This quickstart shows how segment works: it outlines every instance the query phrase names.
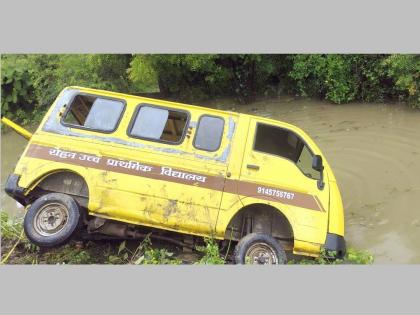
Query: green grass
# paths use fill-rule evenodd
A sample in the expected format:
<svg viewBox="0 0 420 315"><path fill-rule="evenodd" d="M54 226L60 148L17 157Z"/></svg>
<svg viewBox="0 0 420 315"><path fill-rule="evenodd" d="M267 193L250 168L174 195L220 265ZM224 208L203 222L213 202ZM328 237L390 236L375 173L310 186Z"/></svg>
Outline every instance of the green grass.
<svg viewBox="0 0 420 315"><path fill-rule="evenodd" d="M6 212L0 211L1 221L1 234L2 240L13 240L18 239L22 231L22 221L20 220L10 220Z"/></svg>
<svg viewBox="0 0 420 315"><path fill-rule="evenodd" d="M374 260L374 256L367 251L357 250L352 248L348 248L345 256L341 259L332 259L330 255L324 250L322 250L320 256L316 258L305 258L298 260L292 260L287 263L289 264L312 265L330 265L351 264L368 265L373 264Z"/></svg>
<svg viewBox="0 0 420 315"><path fill-rule="evenodd" d="M2 263L9 264L120 264L143 265L156 265L167 264L176 265L188 263L211 265L229 264L227 255L221 253L217 242L212 239L204 239L204 246L197 246L196 251L199 255L195 261L182 261L175 253L181 250L178 248L152 244L149 236L140 241L82 241L73 241L61 247L49 249L42 249L30 243L23 233L22 220L11 220L5 212L0 212L1 217ZM354 264L373 264L374 258L370 253L350 248L343 260L333 260L323 251L318 258L302 258L298 260L292 260L287 264L319 265Z"/></svg>

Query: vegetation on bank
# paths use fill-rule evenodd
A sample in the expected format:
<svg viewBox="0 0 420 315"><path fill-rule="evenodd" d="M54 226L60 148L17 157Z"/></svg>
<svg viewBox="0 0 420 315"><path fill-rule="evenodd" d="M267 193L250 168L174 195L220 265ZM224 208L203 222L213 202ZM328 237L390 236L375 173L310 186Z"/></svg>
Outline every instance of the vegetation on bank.
<svg viewBox="0 0 420 315"><path fill-rule="evenodd" d="M387 100L403 101L413 107L420 107L420 55L388 55L322 54L276 55L246 54L159 54L139 55L117 54L73 55L34 54L30 55L1 55L1 114L24 124L38 122L63 87L71 85L77 85L135 94L159 92L160 97L188 102L199 101L220 96L235 96L239 103L253 102L257 96L275 97L280 94L286 94L324 99L339 104L354 101L379 102Z"/></svg>
<svg viewBox="0 0 420 315"><path fill-rule="evenodd" d="M187 257L183 256L180 249L168 244L153 245L149 237L139 241L83 241L73 241L62 247L50 249L42 249L30 243L24 235L21 220L11 220L5 212L1 212L1 249L2 255L0 264L131 264L135 265L154 264L231 264L228 254L233 250L232 246L228 247L226 254L221 252L216 241L206 238L204 246L197 246L196 251ZM302 258L289 261L289 264L373 264L373 256L367 252L350 249L343 260L331 260L324 252L319 258Z"/></svg>

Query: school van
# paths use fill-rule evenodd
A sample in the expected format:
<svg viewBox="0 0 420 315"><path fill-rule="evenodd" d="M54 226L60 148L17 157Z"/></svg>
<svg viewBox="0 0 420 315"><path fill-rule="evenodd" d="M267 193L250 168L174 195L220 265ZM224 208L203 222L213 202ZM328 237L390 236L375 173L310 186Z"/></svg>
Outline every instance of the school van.
<svg viewBox="0 0 420 315"><path fill-rule="evenodd" d="M14 171L8 178L5 189L8 194L26 207L24 230L29 240L38 246L49 247L64 244L79 232L94 237L140 238L151 230L156 237L169 233L171 239L181 244L210 237L220 241L221 246L236 245L233 256L236 263L281 264L286 263L286 252L317 257L323 249L342 257L345 251L343 206L336 180L329 164L316 144L306 133L297 127L280 121L248 115L154 99L80 87L68 87L61 92L33 135L16 127L29 141Z"/></svg>

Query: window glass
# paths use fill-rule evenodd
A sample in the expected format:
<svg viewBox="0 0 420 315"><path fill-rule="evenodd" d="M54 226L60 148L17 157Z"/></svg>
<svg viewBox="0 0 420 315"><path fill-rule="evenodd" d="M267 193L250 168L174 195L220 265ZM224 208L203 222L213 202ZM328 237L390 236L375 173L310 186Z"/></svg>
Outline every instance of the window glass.
<svg viewBox="0 0 420 315"><path fill-rule="evenodd" d="M167 142L171 142L176 143L181 141L183 135L187 124L188 117L187 113L168 109L142 105L140 108L133 124L131 128L130 135L136 137Z"/></svg>
<svg viewBox="0 0 420 315"><path fill-rule="evenodd" d="M69 106L69 109L63 119L63 122L77 127L77 126L95 130L109 132L115 130L122 114L124 107L124 103L120 101L107 99L88 95L77 95Z"/></svg>
<svg viewBox="0 0 420 315"><path fill-rule="evenodd" d="M169 111L162 109L144 106L140 108L137 118L131 130L131 134L135 136L148 138L155 139L160 139L163 133L166 123L168 119Z"/></svg>
<svg viewBox="0 0 420 315"><path fill-rule="evenodd" d="M276 155L287 158L295 162L298 158L297 153L298 138L295 134L283 129L267 125L262 124L258 124L257 129L257 133L254 148L255 150Z"/></svg>
<svg viewBox="0 0 420 315"><path fill-rule="evenodd" d="M224 125L224 121L221 117L206 116L202 115L200 119L198 125L194 141L194 147L201 150L211 151L215 151L219 149L221 142L223 133Z"/></svg>
<svg viewBox="0 0 420 315"><path fill-rule="evenodd" d="M300 155L296 163L297 165L305 175L311 178L315 179L319 179L320 177L320 173L312 168L312 164L313 156L306 145L304 145Z"/></svg>
<svg viewBox="0 0 420 315"><path fill-rule="evenodd" d="M256 136L254 146L254 150L279 156L293 161L302 172L307 176L311 178L318 179L320 175L318 171L315 171L312 167L312 161L313 155L307 146L294 132L277 127L263 124L258 124L257 127Z"/></svg>

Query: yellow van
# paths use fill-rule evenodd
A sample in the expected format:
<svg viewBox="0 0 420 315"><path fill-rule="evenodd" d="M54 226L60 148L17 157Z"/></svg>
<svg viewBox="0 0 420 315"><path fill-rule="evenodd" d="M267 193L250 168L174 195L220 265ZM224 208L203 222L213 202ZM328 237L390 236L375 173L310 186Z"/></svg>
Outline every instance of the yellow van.
<svg viewBox="0 0 420 315"><path fill-rule="evenodd" d="M67 242L77 231L92 236L109 236L123 238L138 238L152 230L156 236L169 231L172 240L192 242L210 236L223 244L235 241L234 259L236 263L281 264L286 263L286 251L308 256L318 256L323 248L342 257L345 252L343 205L335 177L323 154L311 138L296 126L266 118L148 98L80 87L68 87L62 91L33 135L28 135L29 142L14 171L7 180L5 192L27 207L24 229L29 240L42 247L57 246Z"/></svg>

